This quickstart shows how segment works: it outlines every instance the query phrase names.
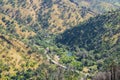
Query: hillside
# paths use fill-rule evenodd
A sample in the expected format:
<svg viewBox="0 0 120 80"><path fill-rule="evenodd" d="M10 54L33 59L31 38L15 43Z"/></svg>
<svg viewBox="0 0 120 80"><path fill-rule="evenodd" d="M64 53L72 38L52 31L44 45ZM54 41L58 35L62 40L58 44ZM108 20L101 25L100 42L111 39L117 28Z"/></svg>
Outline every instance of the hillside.
<svg viewBox="0 0 120 80"><path fill-rule="evenodd" d="M69 0L73 2L80 7L84 7L89 8L95 12L98 13L102 13L107 11L116 9L120 8L120 1L118 0Z"/></svg>
<svg viewBox="0 0 120 80"><path fill-rule="evenodd" d="M70 50L72 50L76 52L76 56L80 55L84 55L85 58L84 58L81 56L79 56L77 60L79 61L83 61L83 59L85 59L89 61L85 63L87 64L82 64L88 66L90 65L97 64L99 70L106 70L105 67L106 66L110 66L108 65L112 63L112 61L114 61L118 64L120 64L120 57L119 53L120 45L119 47L120 41L120 32L119 34L120 28L120 10L116 10L118 11L111 12L101 15L99 15L94 18L92 18L85 22L80 25L79 25L74 28L70 29L66 31L62 34L57 37L56 40L56 44L60 44L68 46ZM90 61L92 62L93 60L94 64L90 63Z"/></svg>
<svg viewBox="0 0 120 80"><path fill-rule="evenodd" d="M6 0L2 0L0 3L0 13L1 13L8 16L13 19L17 21L20 25L24 25L31 28L35 31L39 31L44 29L50 32L51 33L58 33L62 32L71 27L73 27L83 21L89 19L87 18L91 17L95 15L95 13L91 11L86 9L87 10L82 9L82 7L78 7L73 3L68 0L47 0L34 0L36 1L30 0L23 0L25 1L17 0L12 1Z"/></svg>
<svg viewBox="0 0 120 80"><path fill-rule="evenodd" d="M114 10L115 9L120 8L119 3L120 5L119 1L106 1L100 0L102 1L90 0L80 0L82 1L74 0L47 0L49 1L43 0L23 0L25 1L17 0L12 1L6 0L1 0L0 3L0 13L5 15L8 16L13 19L17 21L19 25L23 25L28 27L35 31L40 31L44 29L50 33L55 33L53 34L60 33L61 33L65 31L65 30L75 26L84 21L90 18L91 17L95 16L100 13L102 13L106 11Z"/></svg>
<svg viewBox="0 0 120 80"><path fill-rule="evenodd" d="M120 34L119 36L120 22L120 12L118 9L117 11L111 12L101 15L96 16L95 18L91 18L87 21L79 25L74 28L67 30L62 34L61 33L61 38L57 40L59 41L57 42L61 42L63 44L70 46L77 46L86 48L88 50L94 50L99 48L102 47L102 44L110 45L106 47L108 47L108 49L109 49L117 44L119 44L119 38Z"/></svg>
<svg viewBox="0 0 120 80"><path fill-rule="evenodd" d="M99 0L101 1L95 0L0 0L0 80L82 80L86 79L91 80L93 76L100 71L108 70L109 66L112 62L116 61L116 64L120 64L120 54L119 56L120 48L120 32L119 34L120 28L120 11L118 8L120 8L119 0ZM113 10L117 9L119 10Z"/></svg>
<svg viewBox="0 0 120 80"><path fill-rule="evenodd" d="M15 39L8 37L10 36L0 35L0 78L1 80L5 80L7 79L11 80L13 76L15 76L19 73L23 71L26 72L24 71L31 70L36 70L41 63L42 65L43 60L42 57L43 59L42 55L34 53L30 54L29 51L30 51L30 47L26 47L26 45L23 45L25 44Z"/></svg>

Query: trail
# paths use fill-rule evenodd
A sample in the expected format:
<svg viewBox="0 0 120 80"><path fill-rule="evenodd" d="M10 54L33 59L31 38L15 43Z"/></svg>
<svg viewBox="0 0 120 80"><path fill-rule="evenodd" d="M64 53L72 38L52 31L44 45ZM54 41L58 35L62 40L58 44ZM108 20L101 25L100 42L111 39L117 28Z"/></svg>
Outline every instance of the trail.
<svg viewBox="0 0 120 80"><path fill-rule="evenodd" d="M49 61L50 61L60 67L61 67L65 69L69 69L69 67L63 65L58 62L57 62L51 58L48 54L49 48L46 48L44 53ZM74 72L80 73L80 71L79 70L71 69L70 70L72 71L76 71Z"/></svg>
<svg viewBox="0 0 120 80"><path fill-rule="evenodd" d="M58 66L63 67L61 68L67 69L67 67L57 62L51 58L48 54L49 48L46 48L45 52L44 53L49 61L50 61Z"/></svg>
<svg viewBox="0 0 120 80"><path fill-rule="evenodd" d="M46 48L44 53L49 61L50 61L54 64L64 69L69 69L69 67L63 65L58 62L57 62L51 58L48 54L49 50L49 48ZM82 75L84 75L84 77L80 77L82 78L79 80L86 80L88 75L89 74L84 74L84 73L79 71L79 70L74 69L70 69L70 70Z"/></svg>

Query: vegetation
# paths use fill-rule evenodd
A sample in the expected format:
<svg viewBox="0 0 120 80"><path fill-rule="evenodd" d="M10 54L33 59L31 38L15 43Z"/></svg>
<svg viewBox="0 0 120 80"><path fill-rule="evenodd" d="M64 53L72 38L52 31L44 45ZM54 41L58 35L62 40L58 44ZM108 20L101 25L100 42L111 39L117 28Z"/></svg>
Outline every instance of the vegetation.
<svg viewBox="0 0 120 80"><path fill-rule="evenodd" d="M115 9L119 8L119 0L113 0L115 1L108 0L104 0L98 1L94 0L82 0L78 2L78 0L13 0L0 0L0 80L85 80L98 79L96 78L102 79L103 75L100 74L108 74L103 71L108 71L108 73L119 74L120 73L115 71L120 69L117 67L120 63L120 54L119 56L120 48L120 35L119 31L120 27L120 10L110 11L105 13L102 12L106 11L110 10L109 6ZM114 62L115 66L111 66ZM117 75L116 79L117 77L119 80L119 75ZM84 3L84 6L80 5ZM103 6L107 6L104 9ZM100 15L101 11L103 14ZM114 77L112 75L112 80ZM99 2L101 3L98 5ZM108 76L110 75L105 75Z"/></svg>
<svg viewBox="0 0 120 80"><path fill-rule="evenodd" d="M81 63L85 63L82 65L89 66L93 66L97 65L97 69L100 70L104 70L106 66L109 66L106 64L110 64L114 59L118 64L120 64L119 59L119 47L120 49L119 42L119 33L120 25L119 27L120 15L120 10L118 10L116 11L110 12L103 15L99 15L94 18L92 18L80 25L72 29L66 31L62 34L57 37L59 38L56 38L56 43L58 43L58 42L69 47L70 49L75 51L80 50L77 52L80 52L80 57L79 56L78 61L84 61L82 60L86 61ZM83 58L81 55L83 54L80 51L81 51L81 48L83 48L85 49L83 55ZM78 55L77 53L76 56Z"/></svg>

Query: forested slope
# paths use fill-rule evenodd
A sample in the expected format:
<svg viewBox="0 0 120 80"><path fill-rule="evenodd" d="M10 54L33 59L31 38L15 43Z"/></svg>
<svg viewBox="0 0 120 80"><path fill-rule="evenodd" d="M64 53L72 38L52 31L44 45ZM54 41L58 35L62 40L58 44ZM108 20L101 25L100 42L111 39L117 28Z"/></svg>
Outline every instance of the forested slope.
<svg viewBox="0 0 120 80"><path fill-rule="evenodd" d="M120 49L119 43L120 45L120 11L118 10L110 12L109 10L119 8L119 1L115 0L110 1L110 0L105 1L101 0L102 1L92 0L77 0L77 5L75 0L0 0L0 80L75 80L87 78L90 79L99 71L106 70L106 69L113 60L119 65L120 57L119 53ZM46 54L45 55L46 49L49 49ZM109 11L109 12L105 13L103 11ZM102 15L97 15L102 13Z"/></svg>
<svg viewBox="0 0 120 80"><path fill-rule="evenodd" d="M98 17L92 18L82 24L79 25L74 28L70 29L66 31L62 34L56 38L57 43L59 43L67 46L72 50L79 50L80 48L84 48L86 50L91 52L92 50L92 54L90 53L87 54L90 55L91 55L93 60L97 60L97 63L99 63L103 65L98 65L99 69L100 68L111 63L112 61L116 61L119 65L120 64L119 59L120 55L119 54L120 45L119 47L120 41L120 10L118 10L116 11L111 12L101 15L96 16Z"/></svg>

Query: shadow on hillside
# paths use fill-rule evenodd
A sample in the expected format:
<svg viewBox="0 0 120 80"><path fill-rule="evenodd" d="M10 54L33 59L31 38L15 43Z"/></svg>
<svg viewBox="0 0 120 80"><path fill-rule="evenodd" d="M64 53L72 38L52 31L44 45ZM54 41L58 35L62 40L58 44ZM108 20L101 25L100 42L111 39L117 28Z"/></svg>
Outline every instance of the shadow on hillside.
<svg viewBox="0 0 120 80"><path fill-rule="evenodd" d="M91 50L99 47L101 43L102 39L101 41L102 34L104 34L105 30L104 26L104 22L105 24L107 20L106 16L101 16L101 17L100 19L98 15L97 17L89 19L86 23L85 21L84 23L77 26L69 30L67 30L62 34L56 38L56 43L60 43L64 45L66 45L70 47L78 46L79 47L86 48L87 50Z"/></svg>
<svg viewBox="0 0 120 80"><path fill-rule="evenodd" d="M105 36L111 37L112 36L118 32L119 32L119 29L115 29L117 28L115 27L119 25L119 22L120 10L116 10L116 11L106 13L105 15L99 15L93 18L90 18L88 21L84 22L81 24L71 29L67 30L56 38L56 43L60 43L64 45L66 45L72 48L77 47L84 48L88 50L93 50L97 49L101 50L103 39L102 37ZM106 42L105 45L102 46L105 46L106 49L109 49L110 47L108 42Z"/></svg>

